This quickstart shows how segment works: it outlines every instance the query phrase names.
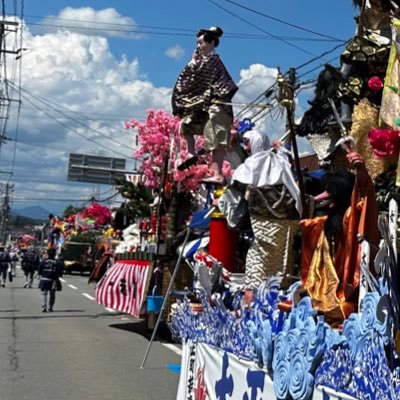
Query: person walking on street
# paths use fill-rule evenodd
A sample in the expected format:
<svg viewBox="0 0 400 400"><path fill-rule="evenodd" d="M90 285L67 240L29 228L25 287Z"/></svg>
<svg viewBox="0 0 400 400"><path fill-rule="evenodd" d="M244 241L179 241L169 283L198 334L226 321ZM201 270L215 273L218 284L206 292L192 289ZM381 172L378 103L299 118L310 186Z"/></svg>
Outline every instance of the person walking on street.
<svg viewBox="0 0 400 400"><path fill-rule="evenodd" d="M9 253L6 249L4 245L0 245L0 275L1 287L5 287L5 284L7 276L7 272L11 264L11 258Z"/></svg>
<svg viewBox="0 0 400 400"><path fill-rule="evenodd" d="M9 272L9 279L11 283L12 279L16 277L16 266L19 259L18 256L18 251L16 247L14 247L10 246L9 249L11 250L9 250L11 261L11 268Z"/></svg>
<svg viewBox="0 0 400 400"><path fill-rule="evenodd" d="M42 312L52 312L54 307L56 296L56 291L61 291L61 283L60 278L62 275L64 268L64 262L60 259L55 259L56 253L55 248L48 248L47 251L47 258L41 260L39 267L38 273L40 277L39 286L40 291L41 289L41 300Z"/></svg>
<svg viewBox="0 0 400 400"><path fill-rule="evenodd" d="M21 264L26 278L24 285L24 288L32 288L33 286L34 273L38 270L40 262L39 254L38 253L34 246L30 246L23 256Z"/></svg>

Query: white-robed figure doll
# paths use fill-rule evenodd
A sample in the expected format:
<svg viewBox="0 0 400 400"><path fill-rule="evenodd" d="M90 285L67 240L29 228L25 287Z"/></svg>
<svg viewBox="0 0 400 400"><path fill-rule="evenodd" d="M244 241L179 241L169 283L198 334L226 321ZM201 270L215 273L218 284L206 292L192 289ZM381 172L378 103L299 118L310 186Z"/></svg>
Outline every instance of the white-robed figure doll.
<svg viewBox="0 0 400 400"><path fill-rule="evenodd" d="M223 33L219 27L213 27L209 29L201 29L197 34L197 46L191 60L184 68L178 78L172 94L172 106L173 114L182 118L181 125L181 133L185 136L188 146L188 151L195 157L195 144L194 135L204 134L206 150L210 151L212 155L212 164L213 176L208 179L209 183L222 184L224 180L222 173L222 166L227 147L229 143L231 125L233 121L233 111L230 103L238 88L232 79L223 63L215 50Z"/></svg>
<svg viewBox="0 0 400 400"><path fill-rule="evenodd" d="M300 198L300 192L289 162L282 149L277 145L271 148L268 136L256 130L244 133L245 150L251 155L235 171L232 177L233 185L238 184L245 188L252 229L254 237L246 257L245 278L245 303L249 304L253 299L253 290L258 288L262 282L272 275L289 273L294 260L294 253L293 242L302 210L302 206Z"/></svg>

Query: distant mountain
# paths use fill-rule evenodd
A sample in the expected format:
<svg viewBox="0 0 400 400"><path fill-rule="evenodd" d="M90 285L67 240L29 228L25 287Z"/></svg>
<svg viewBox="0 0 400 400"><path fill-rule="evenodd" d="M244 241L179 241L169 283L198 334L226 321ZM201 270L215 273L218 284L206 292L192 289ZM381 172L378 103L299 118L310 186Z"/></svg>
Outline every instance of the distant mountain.
<svg viewBox="0 0 400 400"><path fill-rule="evenodd" d="M42 220L46 220L47 219L50 212L41 206L29 206L31 207L17 208L12 208L11 212L12 213L10 214L23 216L37 220L38 219Z"/></svg>

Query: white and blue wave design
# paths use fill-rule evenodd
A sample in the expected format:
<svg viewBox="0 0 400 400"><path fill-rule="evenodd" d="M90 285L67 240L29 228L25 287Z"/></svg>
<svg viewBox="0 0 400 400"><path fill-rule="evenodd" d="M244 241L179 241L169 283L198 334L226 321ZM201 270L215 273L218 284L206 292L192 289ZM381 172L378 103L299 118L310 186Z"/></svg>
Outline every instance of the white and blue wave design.
<svg viewBox="0 0 400 400"><path fill-rule="evenodd" d="M276 337L274 345L274 354L272 363L274 387L277 400L294 399L304 400L311 398L314 390L314 374L327 344L326 338L329 328L324 322L323 317L318 317L315 323L316 312L312 307L310 299L305 296L291 312L288 319L285 321L283 329ZM334 334L328 337L331 342L335 340Z"/></svg>
<svg viewBox="0 0 400 400"><path fill-rule="evenodd" d="M362 306L362 313L352 315L344 322L342 334L329 327L322 316L317 316L308 297L304 297L289 314L278 311L278 303L282 300L291 299L293 288L284 294L279 288L280 282L279 278L273 278L263 284L255 295L254 307L250 310L241 308L241 293L225 293L223 297L216 295L210 303L204 293L202 300L203 312L197 313L193 312L187 300L183 301L169 324L174 339L185 341L189 339L211 345L255 362L270 373L273 378L275 394L278 400L308 400L312 398L315 387L327 388L323 393L323 399L340 398L340 393L357 399L376 400L400 400L400 369L393 340L395 328L388 306L388 298L383 290L380 295L376 292L366 294Z"/></svg>
<svg viewBox="0 0 400 400"><path fill-rule="evenodd" d="M338 392L342 392L358 399L375 400L391 400L400 399L400 388L397 370L393 373L389 367L388 357L395 357L388 350L390 321L388 316L382 321L377 318L381 298L376 292L367 294L363 301L362 314L352 314L344 324L341 343L335 346L330 346L325 353L315 375L315 385L322 385L333 389Z"/></svg>

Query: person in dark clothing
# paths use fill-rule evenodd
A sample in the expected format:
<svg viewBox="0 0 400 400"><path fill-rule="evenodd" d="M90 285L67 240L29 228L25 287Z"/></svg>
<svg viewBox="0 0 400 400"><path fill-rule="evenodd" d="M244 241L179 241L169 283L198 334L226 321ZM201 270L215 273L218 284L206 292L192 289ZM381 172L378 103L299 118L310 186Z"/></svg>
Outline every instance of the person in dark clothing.
<svg viewBox="0 0 400 400"><path fill-rule="evenodd" d="M24 284L24 288L33 288L33 281L35 272L37 271L40 263L39 255L36 249L33 246L28 249L28 251L24 253L21 263L22 269L25 275L26 279Z"/></svg>
<svg viewBox="0 0 400 400"><path fill-rule="evenodd" d="M6 250L4 245L0 245L0 273L1 287L5 287L5 285L7 274L8 269L11 265L11 258L9 252Z"/></svg>
<svg viewBox="0 0 400 400"><path fill-rule="evenodd" d="M55 303L56 295L56 290L61 291L61 283L60 278L62 275L64 268L64 262L60 259L55 259L56 251L54 248L49 248L47 251L47 258L41 260L39 267L38 273L40 277L39 286L40 291L41 289L41 298L42 312L52 312Z"/></svg>

